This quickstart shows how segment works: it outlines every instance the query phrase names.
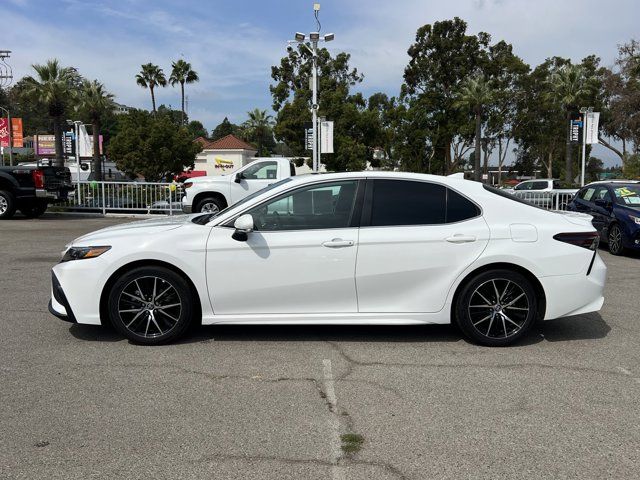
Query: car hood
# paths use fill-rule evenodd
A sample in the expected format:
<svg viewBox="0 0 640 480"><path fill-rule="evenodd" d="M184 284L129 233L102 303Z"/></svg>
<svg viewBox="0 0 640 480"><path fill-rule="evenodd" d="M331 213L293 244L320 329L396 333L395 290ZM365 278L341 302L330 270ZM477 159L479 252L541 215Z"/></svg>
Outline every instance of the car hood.
<svg viewBox="0 0 640 480"><path fill-rule="evenodd" d="M110 239L126 236L144 236L178 228L190 222L195 217L202 214L163 216L162 218L137 221L108 227L98 230L77 238L66 246L75 245L94 246L104 243Z"/></svg>
<svg viewBox="0 0 640 480"><path fill-rule="evenodd" d="M208 183L229 183L229 177L226 173L225 175L215 176L211 176L195 177L185 181L195 184Z"/></svg>

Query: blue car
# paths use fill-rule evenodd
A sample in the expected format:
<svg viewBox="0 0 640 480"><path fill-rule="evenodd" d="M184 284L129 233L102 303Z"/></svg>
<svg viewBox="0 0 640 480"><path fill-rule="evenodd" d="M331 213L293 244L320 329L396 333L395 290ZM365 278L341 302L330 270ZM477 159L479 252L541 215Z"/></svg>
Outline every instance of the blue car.
<svg viewBox="0 0 640 480"><path fill-rule="evenodd" d="M610 181L592 183L580 189L569 204L566 209L593 215L592 224L599 232L602 241L607 243L610 252L615 255L622 255L626 249L640 250L640 181Z"/></svg>

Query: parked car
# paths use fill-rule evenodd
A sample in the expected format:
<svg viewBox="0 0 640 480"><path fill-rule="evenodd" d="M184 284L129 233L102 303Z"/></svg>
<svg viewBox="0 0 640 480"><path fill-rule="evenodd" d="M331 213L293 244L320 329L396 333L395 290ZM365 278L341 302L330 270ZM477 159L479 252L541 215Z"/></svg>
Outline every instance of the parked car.
<svg viewBox="0 0 640 480"><path fill-rule="evenodd" d="M289 159L275 157L263 160L256 160L233 172L228 175L199 177L191 179L184 183L184 196L182 202L182 210L186 213L214 213L220 211L229 206L273 183L283 179L295 176L295 166Z"/></svg>
<svg viewBox="0 0 640 480"><path fill-rule="evenodd" d="M32 218L41 216L46 210L49 204L65 200L74 187L72 183L69 169L64 167L29 165L20 165L16 166L0 166L0 220L12 218L17 209L26 216Z"/></svg>
<svg viewBox="0 0 640 480"><path fill-rule="evenodd" d="M523 199L543 208L551 210L566 210L568 204L578 189L562 189L559 179L535 179L523 181L518 184L509 192Z"/></svg>
<svg viewBox="0 0 640 480"><path fill-rule="evenodd" d="M604 181L592 183L582 188L569 205L569 210L586 213L593 217L592 223L599 233L602 240L608 244L609 251L615 255L622 255L626 249L640 250L640 181Z"/></svg>
<svg viewBox="0 0 640 480"><path fill-rule="evenodd" d="M492 187L462 179L410 173L378 172L353 172L286 178L218 213L184 215L114 226L72 240L59 263L53 268L50 312L63 319L84 324L110 323L126 337L141 344L157 344L180 338L192 322L207 324L304 324L403 325L456 323L468 338L490 347L507 345L523 337L537 319L548 319L600 310L607 269L597 253L598 235L587 215L568 212L558 213L542 210Z"/></svg>

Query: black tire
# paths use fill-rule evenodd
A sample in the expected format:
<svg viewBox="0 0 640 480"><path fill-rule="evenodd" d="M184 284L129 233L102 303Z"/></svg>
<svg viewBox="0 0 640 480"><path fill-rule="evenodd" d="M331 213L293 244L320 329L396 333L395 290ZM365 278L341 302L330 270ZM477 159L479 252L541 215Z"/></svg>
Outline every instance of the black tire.
<svg viewBox="0 0 640 480"><path fill-rule="evenodd" d="M8 219L12 218L14 214L16 209L16 205L14 197L12 193L6 190L0 190L0 220Z"/></svg>
<svg viewBox="0 0 640 480"><path fill-rule="evenodd" d="M455 306L457 323L462 332L471 340L481 345L497 347L510 345L523 337L537 320L537 308L538 300L536 292L530 281L520 273L502 268L481 273L472 278L462 287Z"/></svg>
<svg viewBox="0 0 640 480"><path fill-rule="evenodd" d="M109 293L108 302L109 317L116 330L133 342L146 345L156 345L171 342L182 336L191 324L194 310L194 299L187 281L180 275L164 267L151 266L135 268L121 276L112 287Z"/></svg>
<svg viewBox="0 0 640 480"><path fill-rule="evenodd" d="M192 213L198 213L202 212L207 213L215 213L224 209L225 207L224 203L221 199L214 197L206 197L200 200L199 200L195 207Z"/></svg>
<svg viewBox="0 0 640 480"><path fill-rule="evenodd" d="M25 216L29 218L35 218L39 217L44 214L48 206L46 202L40 202L38 203L30 204L25 206L21 206L19 209L21 213Z"/></svg>
<svg viewBox="0 0 640 480"><path fill-rule="evenodd" d="M622 239L623 233L620 227L617 223L610 226L608 233L607 240L609 252L613 255L620 256L618 255L623 255L625 248L624 248Z"/></svg>

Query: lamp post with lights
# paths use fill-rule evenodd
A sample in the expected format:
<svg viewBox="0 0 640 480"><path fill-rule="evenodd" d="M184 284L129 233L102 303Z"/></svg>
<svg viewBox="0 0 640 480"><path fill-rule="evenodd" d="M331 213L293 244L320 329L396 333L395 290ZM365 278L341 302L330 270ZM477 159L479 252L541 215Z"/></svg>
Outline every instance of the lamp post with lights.
<svg viewBox="0 0 640 480"><path fill-rule="evenodd" d="M315 172L319 171L320 165L320 154L318 130L318 110L319 106L318 97L318 85L317 58L318 42L328 42L334 40L334 34L331 33L321 36L319 32L310 32L309 37L311 48L305 42L306 35L297 31L293 39L287 42L290 49L293 42L298 43L308 50L312 56L312 77L311 81L312 97L312 104L311 108L312 118L313 143L312 148L313 170Z"/></svg>

